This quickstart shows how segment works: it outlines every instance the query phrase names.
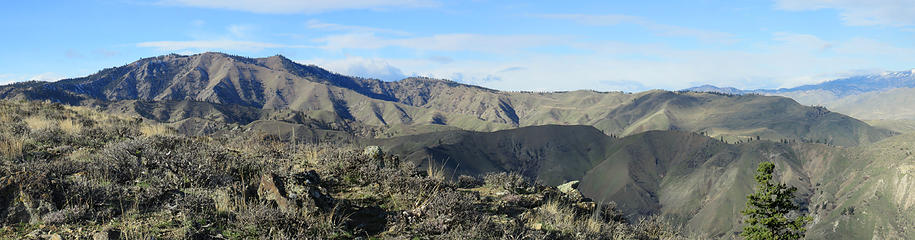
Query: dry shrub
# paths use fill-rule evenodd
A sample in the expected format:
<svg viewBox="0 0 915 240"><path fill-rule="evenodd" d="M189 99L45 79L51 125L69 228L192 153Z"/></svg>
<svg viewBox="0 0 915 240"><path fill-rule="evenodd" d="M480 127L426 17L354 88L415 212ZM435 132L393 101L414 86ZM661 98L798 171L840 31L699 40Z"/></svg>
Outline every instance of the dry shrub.
<svg viewBox="0 0 915 240"><path fill-rule="evenodd" d="M504 172L500 172L498 173L489 173L484 176L484 180L485 184L496 188L500 188L504 190L508 191L512 193L528 193L532 186L531 181L527 180L521 175L517 173L513 172L508 173Z"/></svg>

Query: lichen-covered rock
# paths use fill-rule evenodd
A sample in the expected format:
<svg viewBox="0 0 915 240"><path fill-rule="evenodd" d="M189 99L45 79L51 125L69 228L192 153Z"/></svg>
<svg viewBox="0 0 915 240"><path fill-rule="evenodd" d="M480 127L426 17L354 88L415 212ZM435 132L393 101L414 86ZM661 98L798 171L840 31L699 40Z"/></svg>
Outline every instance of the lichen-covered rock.
<svg viewBox="0 0 915 240"><path fill-rule="evenodd" d="M374 159L380 159L385 155L379 146L367 146L363 151L363 156L368 157Z"/></svg>
<svg viewBox="0 0 915 240"><path fill-rule="evenodd" d="M278 181L278 177L273 174L264 174L261 178L260 183L258 189L258 196L262 199L275 203L280 209L289 210L294 207L294 203L290 201L287 197L284 186L282 185L283 181Z"/></svg>
<svg viewBox="0 0 915 240"><path fill-rule="evenodd" d="M335 200L329 195L325 189L318 185L320 178L314 170L302 173L294 174L290 177L281 177L274 174L266 174L262 176L258 190L258 196L262 199L275 203L278 208L288 211L293 211L299 209L303 209L306 211L313 211L317 209L325 209L332 208Z"/></svg>
<svg viewBox="0 0 915 240"><path fill-rule="evenodd" d="M578 189L579 181L575 180L576 181L571 181L558 186L557 187L558 190L563 193L569 198L574 201L579 201L583 199L583 195L580 193Z"/></svg>
<svg viewBox="0 0 915 240"><path fill-rule="evenodd" d="M101 231L94 234L93 235L93 240L117 240L121 238L121 233L119 230L115 229L107 229Z"/></svg>

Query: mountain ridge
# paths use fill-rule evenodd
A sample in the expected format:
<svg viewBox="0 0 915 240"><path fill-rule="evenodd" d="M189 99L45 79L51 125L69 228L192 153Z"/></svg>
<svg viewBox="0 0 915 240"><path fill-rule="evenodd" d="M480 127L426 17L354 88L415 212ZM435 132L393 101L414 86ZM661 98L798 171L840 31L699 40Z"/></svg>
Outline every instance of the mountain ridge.
<svg viewBox="0 0 915 240"><path fill-rule="evenodd" d="M0 86L0 98L34 100L48 100L76 105L106 106L113 102L130 101L149 101L170 102L191 101L242 106L258 112L293 111L319 121L315 125L326 126L368 137L390 137L401 133L394 129L415 128L436 129L428 126L446 126L475 131L493 131L528 126L555 124L568 125L591 125L609 135L628 135L651 130L680 130L701 132L734 140L749 138L815 140L846 146L872 142L892 134L873 129L865 123L820 109L802 106L790 99L764 96L737 96L656 90L637 93L583 91L537 93L531 92L506 92L445 80L414 77L392 82L340 75L312 65L302 65L282 56L252 58L209 52L187 56L174 54L142 59L123 66L105 69L89 76L48 83L29 83ZM197 116L231 116L240 114L227 112L218 107L205 107L211 112L200 112ZM148 109L134 112L161 112L167 109ZM238 124L247 124L254 121L242 117ZM146 104L147 107L161 108L167 105ZM161 118L175 122L181 118ZM249 113L264 116L271 114ZM186 129L198 129L190 125Z"/></svg>
<svg viewBox="0 0 915 240"><path fill-rule="evenodd" d="M719 87L707 85L685 89L686 91L709 92L715 92L729 94L756 94L789 97L805 105L824 106L834 110L860 119L871 120L915 120L915 111L910 108L915 101L911 96L915 95L915 69L902 71L890 71L877 74L869 74L837 79L817 84L805 85L792 88L745 90L728 87Z"/></svg>

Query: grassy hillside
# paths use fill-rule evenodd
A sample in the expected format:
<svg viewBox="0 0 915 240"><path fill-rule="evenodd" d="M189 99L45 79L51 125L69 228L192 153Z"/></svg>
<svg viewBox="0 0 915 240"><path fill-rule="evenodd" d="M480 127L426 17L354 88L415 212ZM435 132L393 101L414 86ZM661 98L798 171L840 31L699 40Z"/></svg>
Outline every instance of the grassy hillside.
<svg viewBox="0 0 915 240"><path fill-rule="evenodd" d="M443 168L450 175L482 175L488 172L511 171L554 185L570 180L581 180L580 191L596 202L612 202L628 217L635 218L658 214L684 226L692 237L715 238L732 238L739 234L742 209L754 183L755 168L762 160L776 163L778 179L798 188L797 199L803 210L815 216L809 236L814 239L835 238L841 239L880 238L907 238L911 232L906 226L915 219L908 211L912 194L911 181L911 135L896 136L871 145L850 148L836 147L824 144L789 141L743 140L739 143L728 143L695 133L678 131L651 131L617 139L602 135L593 128L585 126L539 126L492 132L451 131L373 140L371 144L378 144L409 161ZM848 217L852 208L868 212L857 212L859 219Z"/></svg>
<svg viewBox="0 0 915 240"><path fill-rule="evenodd" d="M583 198L574 190L536 185L516 174L496 173L477 178L464 176L449 182L442 168L419 169L412 163L370 148L363 149L347 144L292 144L278 136L240 128L219 137L187 137L178 135L168 126L129 116L106 114L93 109L48 103L0 101L0 239L341 239L364 238L431 239L678 239L677 229L658 216L628 223L612 205L598 205Z"/></svg>
<svg viewBox="0 0 915 240"><path fill-rule="evenodd" d="M491 132L447 131L383 139L368 140L366 144L382 146L390 152L401 156L404 160L416 163L421 166L433 165L437 167L443 167L451 176L466 175L480 176L490 172L516 172L530 178L539 180L548 185L557 185L573 180L578 180L594 165L605 159L604 149L615 140L590 126L574 126L546 125Z"/></svg>
<svg viewBox="0 0 915 240"><path fill-rule="evenodd" d="M894 120L883 119L879 120L865 120L868 124L878 128L882 128L901 133L911 133L915 132L915 120Z"/></svg>
<svg viewBox="0 0 915 240"><path fill-rule="evenodd" d="M816 213L815 224L811 229L810 235L825 238L842 238L911 239L915 237L915 185L913 178L915 171L915 158L911 155L915 147L915 135L907 134L882 140L874 145L851 148L844 151L842 156L836 158L830 169L833 173L824 175L823 180L815 183L816 189L819 193L812 202L812 211Z"/></svg>

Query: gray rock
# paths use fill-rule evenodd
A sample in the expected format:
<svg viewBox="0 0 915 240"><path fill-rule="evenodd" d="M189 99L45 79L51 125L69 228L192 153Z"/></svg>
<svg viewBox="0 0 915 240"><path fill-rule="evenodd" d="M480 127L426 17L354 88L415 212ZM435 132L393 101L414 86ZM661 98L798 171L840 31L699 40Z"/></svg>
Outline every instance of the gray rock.
<svg viewBox="0 0 915 240"><path fill-rule="evenodd" d="M278 177L273 174L267 174L262 175L259 185L258 190L258 196L262 199L274 202L281 209L288 210L292 208L294 203L287 198L284 186L282 185L282 181L278 181Z"/></svg>
<svg viewBox="0 0 915 240"><path fill-rule="evenodd" d="M121 235L120 231L116 229L107 229L96 233L92 235L93 240L116 240L120 239Z"/></svg>
<svg viewBox="0 0 915 240"><path fill-rule="evenodd" d="M363 152L363 156L378 160L382 159L384 157L384 153L383 152L379 146L369 146L365 148Z"/></svg>
<svg viewBox="0 0 915 240"><path fill-rule="evenodd" d="M571 181L558 186L557 185L557 189L571 199L575 201L578 201L583 199L583 195L578 191L579 181L577 180L573 181Z"/></svg>

